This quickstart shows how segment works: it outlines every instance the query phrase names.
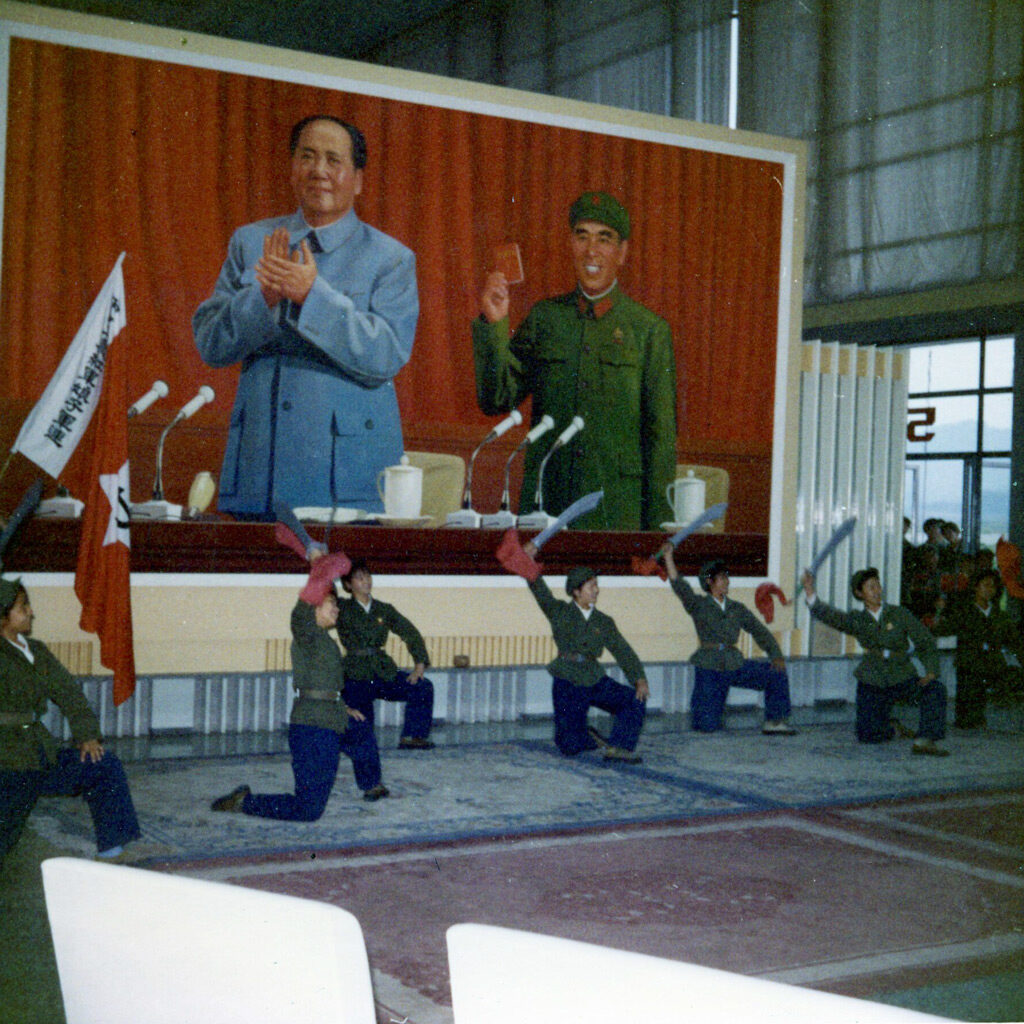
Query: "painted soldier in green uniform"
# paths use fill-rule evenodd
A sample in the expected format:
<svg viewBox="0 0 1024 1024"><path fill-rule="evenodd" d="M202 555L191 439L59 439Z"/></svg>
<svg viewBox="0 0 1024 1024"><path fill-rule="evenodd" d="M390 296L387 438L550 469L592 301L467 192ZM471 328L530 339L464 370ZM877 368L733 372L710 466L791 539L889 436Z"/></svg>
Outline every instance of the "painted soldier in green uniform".
<svg viewBox="0 0 1024 1024"><path fill-rule="evenodd" d="M672 338L668 322L625 295L617 285L617 272L626 259L630 229L629 214L617 200L603 192L587 192L572 204L569 215L571 253L578 286L567 294L538 302L510 338L508 281L500 271L489 274L481 296L481 315L472 323L478 404L489 416L507 412L532 395L532 423L549 414L557 429L546 436L551 439L580 414L586 428L571 442L553 454L545 469L542 498L545 510L556 515L582 494L604 490L602 505L573 523L574 529L655 529L672 515L665 494L676 467L675 366ZM534 511L538 468L552 440L528 449L519 512Z"/></svg>

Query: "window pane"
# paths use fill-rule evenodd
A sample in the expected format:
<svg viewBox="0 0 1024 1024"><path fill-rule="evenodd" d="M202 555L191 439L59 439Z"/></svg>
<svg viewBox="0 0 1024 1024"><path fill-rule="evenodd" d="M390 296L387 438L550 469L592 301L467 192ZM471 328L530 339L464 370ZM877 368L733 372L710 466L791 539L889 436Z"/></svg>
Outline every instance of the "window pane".
<svg viewBox="0 0 1024 1024"><path fill-rule="evenodd" d="M1013 336L989 338L985 346L985 379L984 384L985 388L1010 387L1013 383L1014 341Z"/></svg>
<svg viewBox="0 0 1024 1024"><path fill-rule="evenodd" d="M909 539L916 545L920 545L926 539L920 528L924 521L931 518L946 520L962 525L964 476L964 462L960 459L936 460L913 460L907 457L907 483L904 514L911 518L914 529ZM1005 504L1008 511L1008 496Z"/></svg>
<svg viewBox="0 0 1024 1024"><path fill-rule="evenodd" d="M910 347L909 390L911 394L926 392L978 389L980 377L980 339L925 346L914 346Z"/></svg>
<svg viewBox="0 0 1024 1024"><path fill-rule="evenodd" d="M1000 536L1009 536L1010 482L1010 459L983 459L981 476L980 527L980 545L994 551L996 543Z"/></svg>
<svg viewBox="0 0 1024 1024"><path fill-rule="evenodd" d="M982 441L982 450L986 452L1009 451L1011 444L1013 396L1009 393L983 396Z"/></svg>
<svg viewBox="0 0 1024 1024"><path fill-rule="evenodd" d="M908 427L906 451L908 455L943 452L977 453L978 396L973 396L942 398L910 398L908 405Z"/></svg>

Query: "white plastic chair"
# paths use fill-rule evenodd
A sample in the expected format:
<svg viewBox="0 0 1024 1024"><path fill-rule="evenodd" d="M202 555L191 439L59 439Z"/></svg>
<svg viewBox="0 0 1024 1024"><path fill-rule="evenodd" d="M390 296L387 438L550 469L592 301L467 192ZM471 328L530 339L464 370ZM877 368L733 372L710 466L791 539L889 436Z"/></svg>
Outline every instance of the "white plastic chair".
<svg viewBox="0 0 1024 1024"><path fill-rule="evenodd" d="M351 913L328 904L234 886L70 858L54 858L42 863L44 890L68 1024L346 1024L375 1024L376 1018L368 961L360 925Z"/></svg>
<svg viewBox="0 0 1024 1024"><path fill-rule="evenodd" d="M679 962L550 936L478 924L457 924L446 931L455 1024L568 1024L627 1024L631 1022L687 1022L691 1024L734 1024L738 1021L799 1024L932 1021L944 1019L912 1011Z"/></svg>

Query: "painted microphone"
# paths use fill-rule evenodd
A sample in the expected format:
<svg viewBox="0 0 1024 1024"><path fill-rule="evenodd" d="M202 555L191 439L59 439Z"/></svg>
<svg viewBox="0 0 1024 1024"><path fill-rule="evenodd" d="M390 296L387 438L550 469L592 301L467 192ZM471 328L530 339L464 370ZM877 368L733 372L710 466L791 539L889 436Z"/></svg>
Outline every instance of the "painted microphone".
<svg viewBox="0 0 1024 1024"><path fill-rule="evenodd" d="M517 410L513 410L507 417L498 423L476 447L472 453L467 465L465 484L461 509L446 516L446 525L461 527L479 527L481 523L481 515L472 509L472 481L474 462L481 448L500 437L510 429L522 422L522 414Z"/></svg>
<svg viewBox="0 0 1024 1024"><path fill-rule="evenodd" d="M157 379L153 384L150 389L130 406L127 412L127 419L140 415L159 399L167 396L169 392L168 385L162 380Z"/></svg>
<svg viewBox="0 0 1024 1024"><path fill-rule="evenodd" d="M583 417L576 415L557 437L545 454L538 467L537 476L537 482L534 500L535 511L519 517L517 523L520 528L530 528L543 529L549 526L554 522L555 518L544 511L543 496L543 482L546 465L553 454L568 443L584 428L585 424Z"/></svg>
<svg viewBox="0 0 1024 1024"><path fill-rule="evenodd" d="M499 511L493 514L486 515L482 518L481 525L487 528L505 528L515 525L516 517L510 510L510 471L511 465L517 454L536 441L554 427L554 419L546 413L537 424L526 434L506 460L504 471L504 486Z"/></svg>
<svg viewBox="0 0 1024 1024"><path fill-rule="evenodd" d="M185 403L174 418L164 429L157 444L157 470L153 480L153 502L149 503L159 511L162 506L167 504L164 500L164 442L173 427L197 413L209 402L213 401L214 396L213 389L209 384L203 384L196 397ZM162 516L155 514L152 518L181 518L181 506L174 506L178 514L166 513Z"/></svg>
<svg viewBox="0 0 1024 1024"><path fill-rule="evenodd" d="M193 415L204 405L212 402L215 396L214 390L209 385L202 385L199 389L197 395L186 404L176 415L170 426L189 418Z"/></svg>
<svg viewBox="0 0 1024 1024"><path fill-rule="evenodd" d="M506 418L498 423L483 440L477 450L484 445L500 437L514 426L521 424L522 420L522 415L519 410L514 410Z"/></svg>
<svg viewBox="0 0 1024 1024"><path fill-rule="evenodd" d="M554 420L549 414L545 414L537 424L525 435L523 439L517 447L515 451L520 451L529 445L535 442L542 436L550 430L554 428Z"/></svg>
<svg viewBox="0 0 1024 1024"><path fill-rule="evenodd" d="M549 457L555 451L566 444L584 428L585 422L581 416L575 415L569 424L556 439L549 450L545 458Z"/></svg>

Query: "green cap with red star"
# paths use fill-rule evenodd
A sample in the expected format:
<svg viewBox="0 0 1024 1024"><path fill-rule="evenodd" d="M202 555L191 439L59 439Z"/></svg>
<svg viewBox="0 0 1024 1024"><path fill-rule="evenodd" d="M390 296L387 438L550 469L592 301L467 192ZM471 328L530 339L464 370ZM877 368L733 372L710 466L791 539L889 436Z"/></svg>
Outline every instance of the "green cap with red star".
<svg viewBox="0 0 1024 1024"><path fill-rule="evenodd" d="M574 228L579 222L588 220L598 222L614 229L623 241L629 238L630 230L629 214L623 205L608 193L602 192L585 192L570 206L569 217L570 228Z"/></svg>

